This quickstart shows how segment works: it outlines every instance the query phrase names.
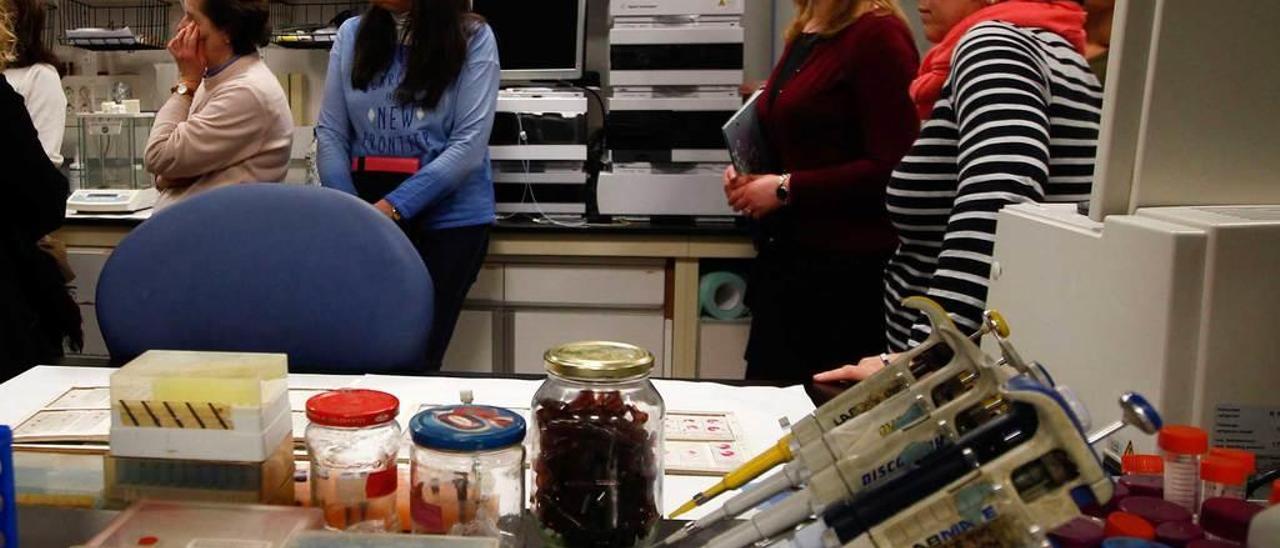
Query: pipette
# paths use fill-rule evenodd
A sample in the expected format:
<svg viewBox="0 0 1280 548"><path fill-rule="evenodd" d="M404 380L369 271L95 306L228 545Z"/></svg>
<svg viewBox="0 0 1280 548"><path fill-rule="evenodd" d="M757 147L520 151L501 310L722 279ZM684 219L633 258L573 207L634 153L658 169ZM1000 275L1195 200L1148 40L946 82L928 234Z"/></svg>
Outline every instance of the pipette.
<svg viewBox="0 0 1280 548"><path fill-rule="evenodd" d="M954 467L956 450L965 450L963 443L918 463L911 474L904 475L877 491L865 492L826 511L823 518L799 530L792 538L772 545L791 548L817 548L844 544L884 521L885 514L904 510L901 498L905 492L938 499L946 496L933 494L944 486L937 484L938 474L949 466ZM1148 434L1155 434L1162 423L1159 415L1142 396L1135 393L1127 393L1119 399L1125 419L1117 423L1121 428L1126 425L1133 426ZM1116 425L1111 425L1087 437L1088 444L1093 445L1119 430ZM1035 524L1042 529L1052 528L1044 519L1061 520L1063 516L1046 518L1041 516ZM1012 478L1026 466L1014 468L1004 466ZM1082 503L1073 490L1072 499L1077 507ZM1087 469L1096 465L1096 459L1089 459ZM1013 483L1022 489L1026 486L1015 478ZM889 507L896 496L899 501L896 508ZM1067 437L1068 444L1074 446L1079 442ZM1095 492L1095 498L1102 501L1108 499ZM963 475L952 472L952 479L958 479ZM1003 418L994 422L1005 423L1009 419ZM913 474L920 474L920 478L908 478ZM1013 505L1024 504L1019 500L1014 500ZM920 519L929 519L933 516L924 516ZM986 476L994 470L987 469Z"/></svg>
<svg viewBox="0 0 1280 548"><path fill-rule="evenodd" d="M958 333L951 319L937 303L925 297L911 297L904 300L904 305L922 312L930 322L933 332L924 343L912 350L900 355L884 370L845 391L793 425L789 435L781 439L768 450L731 473L709 489L698 494L671 514L672 519L706 503L727 491L739 488L768 471L791 460L795 451L804 446L819 440L826 432L836 428L906 389L912 384L949 364L955 357L952 345L943 344L939 331L947 330ZM968 339L976 340L989 333L994 333L1003 339L1009 335L1008 325L997 311L992 310L984 314L984 321L979 331ZM1010 366L1040 376L1039 372L1032 372L1016 354L1008 354L1004 360Z"/></svg>
<svg viewBox="0 0 1280 548"><path fill-rule="evenodd" d="M790 489L806 484L828 488L821 498L834 501L881 483L920 458L954 441L955 437L983 421L975 416L994 400L999 405L998 391L1001 384L1012 376L1008 369L990 364L973 365L969 360L959 359L903 393L825 434L820 442L805 446L777 473L727 500L715 511L689 524L666 540L673 543L707 528L724 519L732 518ZM970 349L961 349L963 355Z"/></svg>

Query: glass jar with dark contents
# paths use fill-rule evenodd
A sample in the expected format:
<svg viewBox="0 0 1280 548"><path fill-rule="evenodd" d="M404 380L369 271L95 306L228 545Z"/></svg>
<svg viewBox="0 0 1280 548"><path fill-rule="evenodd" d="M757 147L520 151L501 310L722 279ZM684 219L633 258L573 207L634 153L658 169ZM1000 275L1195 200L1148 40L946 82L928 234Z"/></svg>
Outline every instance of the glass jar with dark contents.
<svg viewBox="0 0 1280 548"><path fill-rule="evenodd" d="M565 345L548 350L544 357L549 375L532 401L533 443L533 464L532 510L549 545L581 547L639 547L651 541L662 514L663 444L664 402L648 378L654 362L653 354L632 345L607 342L585 342Z"/></svg>

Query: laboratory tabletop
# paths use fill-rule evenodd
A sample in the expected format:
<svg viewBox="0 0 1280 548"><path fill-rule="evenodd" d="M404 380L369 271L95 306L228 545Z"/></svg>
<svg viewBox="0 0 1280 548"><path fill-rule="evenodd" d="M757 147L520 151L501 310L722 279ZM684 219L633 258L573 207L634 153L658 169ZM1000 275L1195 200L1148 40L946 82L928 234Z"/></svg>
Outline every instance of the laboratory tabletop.
<svg viewBox="0 0 1280 548"><path fill-rule="evenodd" d="M767 448L785 433L779 419L795 422L814 410L813 399L803 386L735 386L723 383L667 380L657 379L654 384L665 400L668 411L697 412L732 412L743 427L741 442L747 454L756 454ZM534 379L461 376L427 376L417 377L366 375L296 375L289 378L291 388L324 389L356 387L382 390L396 395L401 401L401 410L417 409L421 403L444 403L456 401L461 390L471 390L477 403L527 409L541 381ZM16 425L72 387L107 386L114 368L102 367L44 366L32 369L0 386L0 424ZM675 475L665 476L663 490L664 508L672 509L717 481L716 477ZM47 512L39 510L22 517L23 522L37 529L23 534L38 535L51 534L41 529L58 520L49 521ZM406 423L411 413L403 412L399 421ZM702 515L695 511L686 516L691 519ZM97 523L85 516L78 516L88 523Z"/></svg>
<svg viewBox="0 0 1280 548"><path fill-rule="evenodd" d="M748 224L741 218L695 222L653 222L649 220L620 218L606 221L581 222L574 220L552 219L518 216L498 219L492 228L495 234L520 234L524 233L545 234L578 234L583 233L621 235L713 236L746 236L750 231ZM153 214L153 210L147 209L135 213L119 214L81 213L68 210L65 224L76 226L114 226L133 227L149 219Z"/></svg>

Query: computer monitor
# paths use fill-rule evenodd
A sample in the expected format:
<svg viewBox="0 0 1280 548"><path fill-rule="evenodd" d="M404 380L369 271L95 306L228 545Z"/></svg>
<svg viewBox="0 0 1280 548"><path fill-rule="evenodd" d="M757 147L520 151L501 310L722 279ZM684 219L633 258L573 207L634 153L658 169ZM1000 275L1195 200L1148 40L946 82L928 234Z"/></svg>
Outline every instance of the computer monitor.
<svg viewBox="0 0 1280 548"><path fill-rule="evenodd" d="M498 39L503 81L540 80L569 80L581 78L583 71L586 0L472 0L473 11L485 17Z"/></svg>

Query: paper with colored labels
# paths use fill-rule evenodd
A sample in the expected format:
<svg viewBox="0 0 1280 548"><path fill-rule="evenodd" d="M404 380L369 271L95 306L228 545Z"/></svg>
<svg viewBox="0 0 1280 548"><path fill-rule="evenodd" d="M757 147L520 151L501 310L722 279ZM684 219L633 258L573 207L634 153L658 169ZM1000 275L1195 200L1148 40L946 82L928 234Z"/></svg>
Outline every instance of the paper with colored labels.
<svg viewBox="0 0 1280 548"><path fill-rule="evenodd" d="M739 440L737 420L731 413L668 412L665 422L665 439L669 441L713 441L734 442Z"/></svg>
<svg viewBox="0 0 1280 548"><path fill-rule="evenodd" d="M67 410L71 409L90 410L105 410L111 408L111 397L109 387L75 387L70 389L47 406L46 410Z"/></svg>
<svg viewBox="0 0 1280 548"><path fill-rule="evenodd" d="M734 442L708 442L666 441L665 446L665 473L670 474L699 475L721 475L730 472L747 461L749 456L741 444Z"/></svg>
<svg viewBox="0 0 1280 548"><path fill-rule="evenodd" d="M44 410L35 414L16 428L13 433L15 443L84 442L104 442L108 439L111 423L111 410Z"/></svg>

